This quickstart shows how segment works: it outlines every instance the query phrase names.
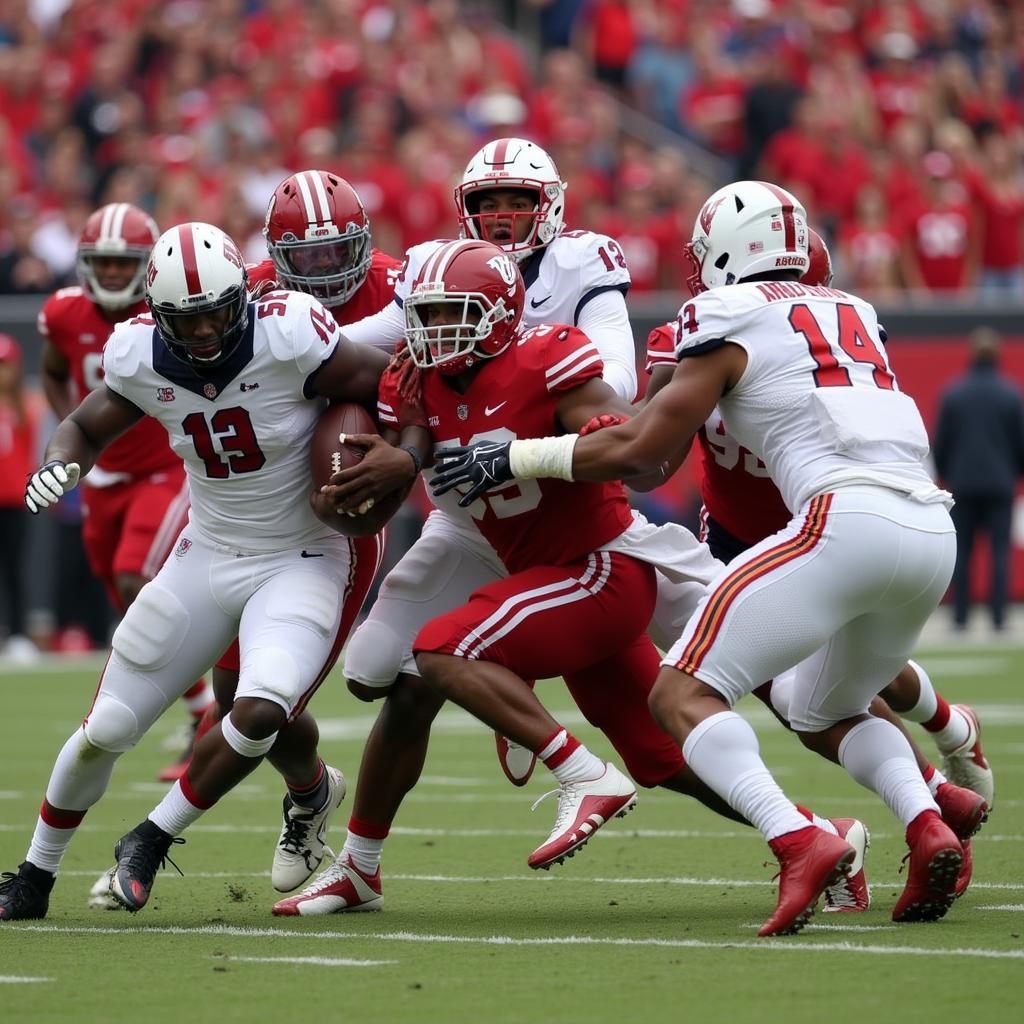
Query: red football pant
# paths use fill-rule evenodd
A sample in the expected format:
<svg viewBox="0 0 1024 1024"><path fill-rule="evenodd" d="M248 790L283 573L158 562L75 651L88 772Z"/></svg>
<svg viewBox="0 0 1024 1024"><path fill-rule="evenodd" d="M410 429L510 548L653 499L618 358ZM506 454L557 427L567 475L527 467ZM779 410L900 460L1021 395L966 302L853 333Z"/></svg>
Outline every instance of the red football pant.
<svg viewBox="0 0 1024 1024"><path fill-rule="evenodd" d="M478 589L467 604L427 623L414 641L413 652L426 651L500 663L526 680L562 675L585 717L608 736L636 781L645 786L658 785L684 766L680 748L652 721L646 699L659 670L659 655L645 634L656 600L655 572L651 566L619 553L597 552L568 565L536 567Z"/></svg>
<svg viewBox="0 0 1024 1024"><path fill-rule="evenodd" d="M114 582L118 575L129 574L151 579L156 575L188 519L189 497L183 465L177 464L149 477L101 488L83 485L83 542L91 570L104 586L115 607L124 610Z"/></svg>

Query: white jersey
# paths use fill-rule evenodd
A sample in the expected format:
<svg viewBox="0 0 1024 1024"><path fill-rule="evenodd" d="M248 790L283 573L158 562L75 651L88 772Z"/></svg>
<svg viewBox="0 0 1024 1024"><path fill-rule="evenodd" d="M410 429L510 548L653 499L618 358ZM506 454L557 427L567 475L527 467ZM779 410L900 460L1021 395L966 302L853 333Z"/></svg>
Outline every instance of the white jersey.
<svg viewBox="0 0 1024 1024"><path fill-rule="evenodd" d="M888 487L925 502L948 501L949 495L935 487L921 463L928 451L927 433L914 401L899 390L882 345L874 308L866 301L834 289L767 280L728 286L702 293L683 305L675 325L677 359L709 351L728 341L740 345L747 353L747 368L736 386L718 400L721 412L737 442L762 458L791 512L797 512L811 497L840 487L866 484Z"/></svg>
<svg viewBox="0 0 1024 1024"><path fill-rule="evenodd" d="M314 426L328 401L306 393L308 379L334 351L340 334L334 319L312 296L295 292L275 292L249 307L249 324L240 345L225 363L202 376L172 354L158 336L153 320L145 315L117 325L104 350L105 385L165 426L172 449L184 460L191 493L191 523L211 542L255 553L303 545L316 539L338 536L314 516L307 499L313 487L307 451Z"/></svg>
<svg viewBox="0 0 1024 1024"><path fill-rule="evenodd" d="M526 328L562 324L580 327L596 345L605 364L608 383L629 402L636 395L635 352L633 338L622 296L629 290L630 275L621 249L612 237L583 230L560 233L534 258L526 261L523 277L527 292L521 324ZM408 248L395 289L394 301L378 313L346 326L343 331L350 340L391 350L404 329L403 306L425 262L448 240L433 240Z"/></svg>

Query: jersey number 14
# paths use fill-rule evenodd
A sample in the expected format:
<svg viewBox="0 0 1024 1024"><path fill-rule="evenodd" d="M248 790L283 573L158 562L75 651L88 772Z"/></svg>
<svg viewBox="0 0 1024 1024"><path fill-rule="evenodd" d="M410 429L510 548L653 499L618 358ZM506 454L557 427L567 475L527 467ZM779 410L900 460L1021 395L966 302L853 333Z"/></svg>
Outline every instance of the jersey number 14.
<svg viewBox="0 0 1024 1024"><path fill-rule="evenodd" d="M837 322L832 341L813 312L806 304L797 304L791 309L788 319L794 331L803 335L817 367L813 375L817 387L853 386L849 369L841 365L835 351L836 347L853 362L871 365L873 382L877 387L887 390L894 390L894 379L876 340L865 325L856 308L848 303L836 305Z"/></svg>

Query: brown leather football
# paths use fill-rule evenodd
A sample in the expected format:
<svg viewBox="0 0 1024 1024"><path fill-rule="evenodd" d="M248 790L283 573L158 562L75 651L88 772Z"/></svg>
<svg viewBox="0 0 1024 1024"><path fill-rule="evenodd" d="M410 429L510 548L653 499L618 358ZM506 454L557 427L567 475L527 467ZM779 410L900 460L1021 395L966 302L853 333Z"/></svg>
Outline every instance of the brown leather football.
<svg viewBox="0 0 1024 1024"><path fill-rule="evenodd" d="M332 474L353 466L363 459L363 450L339 443L339 434L375 434L379 432L377 425L366 409L356 403L339 403L330 405L321 415L314 430L309 449L310 466L314 488L318 489L329 483Z"/></svg>

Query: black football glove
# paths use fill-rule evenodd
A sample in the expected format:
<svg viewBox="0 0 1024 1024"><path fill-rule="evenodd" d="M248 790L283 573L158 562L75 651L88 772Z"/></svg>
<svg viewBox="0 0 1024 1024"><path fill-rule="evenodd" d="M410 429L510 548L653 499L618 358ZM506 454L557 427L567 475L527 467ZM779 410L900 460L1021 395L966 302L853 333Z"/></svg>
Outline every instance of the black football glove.
<svg viewBox="0 0 1024 1024"><path fill-rule="evenodd" d="M439 467L430 484L433 494L439 496L460 485L471 484L470 490L459 500L459 506L466 508L485 492L514 480L510 464L510 441L499 442L481 441L474 444L443 449L438 455Z"/></svg>

